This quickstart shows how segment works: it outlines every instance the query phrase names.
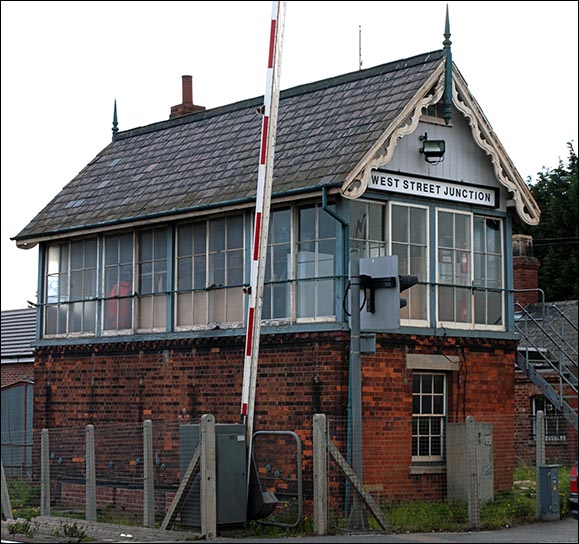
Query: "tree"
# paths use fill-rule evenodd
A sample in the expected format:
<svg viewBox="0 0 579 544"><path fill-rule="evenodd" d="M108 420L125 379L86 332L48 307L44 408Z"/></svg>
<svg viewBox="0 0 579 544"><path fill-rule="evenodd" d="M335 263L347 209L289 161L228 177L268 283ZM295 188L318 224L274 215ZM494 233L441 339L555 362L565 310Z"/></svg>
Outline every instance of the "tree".
<svg viewBox="0 0 579 544"><path fill-rule="evenodd" d="M534 183L528 181L529 188L541 210L541 220L538 226L514 225L513 232L533 236L534 256L540 260L539 277L539 286L545 293L546 301L578 300L578 180L577 157L572 144L568 142L569 156L567 164L560 160L557 168L544 170L538 174L538 180Z"/></svg>

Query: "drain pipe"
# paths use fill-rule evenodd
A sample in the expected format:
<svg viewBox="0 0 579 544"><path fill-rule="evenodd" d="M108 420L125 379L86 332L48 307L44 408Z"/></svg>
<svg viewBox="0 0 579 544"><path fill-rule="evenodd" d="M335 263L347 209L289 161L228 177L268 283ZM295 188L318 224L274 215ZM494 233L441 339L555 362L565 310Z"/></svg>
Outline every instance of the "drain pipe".
<svg viewBox="0 0 579 544"><path fill-rule="evenodd" d="M338 222L342 226L343 248L343 260L342 269L345 276L348 276L349 270L349 257L350 253L349 232L349 223L342 217L337 214L328 207L327 190L327 186L322 186L322 209ZM346 458L350 466L352 459L352 373L352 367L353 365L351 353L350 355L348 378L348 412L347 435L347 454ZM346 483L344 510L346 516L350 509L350 485L349 480Z"/></svg>

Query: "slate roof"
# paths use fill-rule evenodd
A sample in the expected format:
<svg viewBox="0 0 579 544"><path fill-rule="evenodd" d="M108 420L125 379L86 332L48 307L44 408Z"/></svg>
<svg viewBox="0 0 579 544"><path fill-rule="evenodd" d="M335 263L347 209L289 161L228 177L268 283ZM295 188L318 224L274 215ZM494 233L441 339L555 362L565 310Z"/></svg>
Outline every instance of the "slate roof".
<svg viewBox="0 0 579 544"><path fill-rule="evenodd" d="M1 363L11 363L34 362L33 349L30 344L35 340L36 334L36 308L1 311Z"/></svg>
<svg viewBox="0 0 579 544"><path fill-rule="evenodd" d="M118 133L117 138L98 154L14 239L18 242L32 243L55 235L60 236L88 229L164 217L171 217L224 205L248 204L255 199L261 126L261 118L255 111L263 102L263 96L248 100ZM282 91L280 97L276 140L273 196L311 191L330 184L339 186L347 175L444 60L440 50Z"/></svg>

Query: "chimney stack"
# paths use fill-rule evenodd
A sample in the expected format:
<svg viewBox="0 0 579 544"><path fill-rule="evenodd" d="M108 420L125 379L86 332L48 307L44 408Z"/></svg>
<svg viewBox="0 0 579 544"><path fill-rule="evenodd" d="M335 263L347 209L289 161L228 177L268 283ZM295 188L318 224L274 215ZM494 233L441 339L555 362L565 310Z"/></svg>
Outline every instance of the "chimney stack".
<svg viewBox="0 0 579 544"><path fill-rule="evenodd" d="M538 272L540 265L540 261L533 256L533 239L531 235L516 234L512 236L514 287L515 291L514 296L515 302L523 306L533 303L539 302L539 291L529 291L517 292L516 289L538 289L539 285L538 278Z"/></svg>
<svg viewBox="0 0 579 544"><path fill-rule="evenodd" d="M205 110L206 108L202 106L193 105L193 94L192 75L182 75L182 103L175 106L171 107L170 118L171 119L192 113Z"/></svg>

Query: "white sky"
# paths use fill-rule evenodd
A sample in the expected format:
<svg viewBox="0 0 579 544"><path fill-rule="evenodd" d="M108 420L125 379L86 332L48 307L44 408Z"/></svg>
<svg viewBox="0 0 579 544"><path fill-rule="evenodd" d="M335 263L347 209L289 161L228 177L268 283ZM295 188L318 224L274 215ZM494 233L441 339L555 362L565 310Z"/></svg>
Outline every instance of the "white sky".
<svg viewBox="0 0 579 544"><path fill-rule="evenodd" d="M193 75L193 103L211 108L264 94L271 8L271 1L245 2L121 2L27 2L1 1L1 310L23 308L36 297L38 249L19 250L11 240L111 139L113 103L117 98L120 131L168 119L171 106L181 103L181 74ZM553 168L568 157L567 142L572 141L577 152L578 98L578 2L477 2L449 1L453 59L523 178L534 178L544 168ZM288 1L281 75L281 89L357 70L359 65L359 29L361 25L363 68L442 48L446 2L326 1Z"/></svg>

